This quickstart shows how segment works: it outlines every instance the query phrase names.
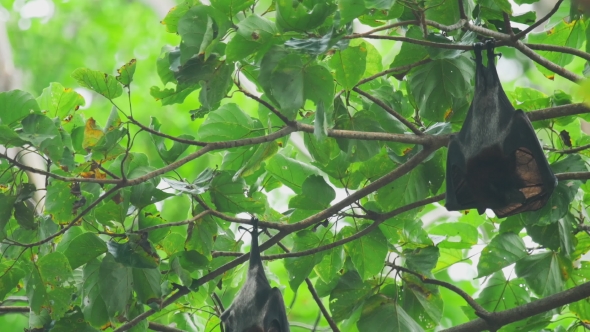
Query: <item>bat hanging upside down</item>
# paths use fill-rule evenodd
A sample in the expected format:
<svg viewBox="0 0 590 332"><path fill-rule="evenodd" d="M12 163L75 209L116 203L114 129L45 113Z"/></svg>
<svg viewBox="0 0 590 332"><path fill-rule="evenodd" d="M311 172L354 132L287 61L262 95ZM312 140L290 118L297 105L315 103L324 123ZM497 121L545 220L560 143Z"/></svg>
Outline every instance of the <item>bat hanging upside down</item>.
<svg viewBox="0 0 590 332"><path fill-rule="evenodd" d="M487 51L487 67L483 66L482 51L484 44L478 43L474 44L476 68L475 89L474 97L462 128L458 134L451 137L448 150L446 178L447 183L446 202L445 207L450 211L476 208L481 215L489 207L500 218L524 212L537 210L545 205L557 184L557 180L549 166L534 130L525 112L513 108L501 86L495 67L494 41L488 40L485 44Z"/></svg>
<svg viewBox="0 0 590 332"><path fill-rule="evenodd" d="M241 290L227 310L222 313L220 318L225 328L225 332L289 332L290 330L286 315L286 310L284 304L283 298L279 289L275 287L271 288L265 274L261 259L258 240L258 219L252 218L253 229L251 233L252 239L247 279Z"/></svg>

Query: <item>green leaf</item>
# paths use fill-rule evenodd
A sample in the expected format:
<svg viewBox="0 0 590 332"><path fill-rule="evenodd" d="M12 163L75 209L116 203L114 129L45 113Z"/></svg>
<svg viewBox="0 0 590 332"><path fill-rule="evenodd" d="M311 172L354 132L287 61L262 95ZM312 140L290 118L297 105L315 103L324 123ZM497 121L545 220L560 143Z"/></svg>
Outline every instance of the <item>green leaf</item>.
<svg viewBox="0 0 590 332"><path fill-rule="evenodd" d="M198 54L204 52L205 48L210 45L210 44L214 38L214 30L217 28L213 19L209 15L209 6L197 5L192 7L182 16L178 22L177 31L180 36L187 47L195 48L194 54Z"/></svg>
<svg viewBox="0 0 590 332"><path fill-rule="evenodd" d="M416 321L404 311L402 307L397 304L395 300L381 294L377 294L367 300L362 311L361 317L357 323L357 327L360 332L379 331L415 331L417 332L424 331L421 326L416 323Z"/></svg>
<svg viewBox="0 0 590 332"><path fill-rule="evenodd" d="M122 93L122 87L118 81L112 76L105 73L84 68L78 68L72 73L72 77L82 86L90 89L102 95L108 99L113 99L119 97Z"/></svg>
<svg viewBox="0 0 590 332"><path fill-rule="evenodd" d="M77 305L73 308L67 308L69 309L62 318L57 321L53 326L51 330L53 332L67 332L71 331L88 332L99 332L99 330L91 327L87 321L86 323L82 310Z"/></svg>
<svg viewBox="0 0 590 332"><path fill-rule="evenodd" d="M92 233L85 233L78 236L71 241L64 253L68 260L72 269L75 269L87 263L107 251L107 247L104 241L102 240L96 235Z"/></svg>
<svg viewBox="0 0 590 332"><path fill-rule="evenodd" d="M109 316L105 302L102 297L99 287L99 279L100 281L99 270L101 263L96 258L87 263L83 270L83 283L81 288L82 306L82 310L85 318L92 326L102 326L108 322Z"/></svg>
<svg viewBox="0 0 590 332"><path fill-rule="evenodd" d="M404 250L402 256L406 258L405 265L411 270L420 273L426 276L432 276L431 272L435 267L437 263L439 256L439 247L429 246L428 247L413 249L415 250Z"/></svg>
<svg viewBox="0 0 590 332"><path fill-rule="evenodd" d="M289 118L293 118L297 111L303 107L305 101L304 90L304 69L301 57L296 54L291 54L281 59L272 73L270 80L270 93L279 104L282 112Z"/></svg>
<svg viewBox="0 0 590 332"><path fill-rule="evenodd" d="M546 252L544 253L536 254L525 257L516 263L515 270L518 277L525 279L529 287L539 296L544 297L561 292L564 288L565 272L572 268L564 265L564 260L557 255L559 254L552 252Z"/></svg>
<svg viewBox="0 0 590 332"><path fill-rule="evenodd" d="M116 77L117 81L118 81L125 86L129 86L133 79L133 77L136 67L137 62L136 59L132 59L127 63L120 67L117 71L119 75Z"/></svg>
<svg viewBox="0 0 590 332"><path fill-rule="evenodd" d="M194 250L205 256L210 260L212 258L211 254L217 233L217 224L210 215L206 217L196 220L194 224L189 225L187 239L185 243L185 250Z"/></svg>
<svg viewBox="0 0 590 332"><path fill-rule="evenodd" d="M445 239L436 245L440 248L465 249L469 249L478 242L478 232L476 228L469 224L458 222L454 223L442 223L430 229L428 234L437 235L445 236Z"/></svg>
<svg viewBox="0 0 590 332"><path fill-rule="evenodd" d="M349 47L342 51L337 51L328 62L331 68L335 71L334 76L337 82L347 90L351 90L361 79L365 71L366 65L367 49L364 42L356 47Z"/></svg>
<svg viewBox="0 0 590 332"><path fill-rule="evenodd" d="M289 284L292 290L296 292L300 284L309 276L315 265L321 261L324 255L324 251L319 253L300 257L288 258L284 259L284 264L289 276ZM293 237L294 245L292 252L298 252L316 248L321 244L320 240L316 234L308 230L304 230L296 233Z"/></svg>
<svg viewBox="0 0 590 332"><path fill-rule="evenodd" d="M367 282L364 283L357 271L351 270L345 273L342 277L338 279L338 283L330 293L330 310L335 321L340 321L349 318L354 311L363 304L366 298L371 295L371 285Z"/></svg>
<svg viewBox="0 0 590 332"><path fill-rule="evenodd" d="M22 228L32 230L36 229L38 225L35 222L35 215L34 206L28 206L23 202L19 202L14 205L14 217L18 223Z"/></svg>
<svg viewBox="0 0 590 332"><path fill-rule="evenodd" d="M314 270L321 280L327 283L329 283L333 280L338 276L338 272L342 267L344 263L344 257L342 247L337 247L329 250L326 253L323 257L320 263L317 264L314 268Z"/></svg>
<svg viewBox="0 0 590 332"><path fill-rule="evenodd" d="M100 266L98 273L98 286L100 293L110 317L114 317L125 312L128 303L132 294L133 277L131 268L125 266L115 261L114 256L109 253L107 253Z"/></svg>
<svg viewBox="0 0 590 332"><path fill-rule="evenodd" d="M470 59L466 56L461 56L453 59L445 59L435 60L419 67L413 69L408 76L408 83L420 111L420 115L429 120L440 122L444 121L446 112L453 106L453 97L458 98L464 98L469 95L473 88L471 82L474 72L474 66Z"/></svg>
<svg viewBox="0 0 590 332"><path fill-rule="evenodd" d="M26 294L29 301L29 305L33 313L39 314L42 306L46 303L47 299L47 292L46 287L43 282L37 268L32 268L32 269L28 276L26 277L25 282Z"/></svg>
<svg viewBox="0 0 590 332"><path fill-rule="evenodd" d="M334 84L332 76L329 71L325 67L318 65L303 68L303 81L304 97L309 100L313 101L319 109L319 104L322 103L327 107L332 104L334 97Z"/></svg>
<svg viewBox="0 0 590 332"><path fill-rule="evenodd" d="M304 31L316 28L321 25L324 21L336 8L332 0L305 1L283 0L276 0L275 4L276 8L276 20L278 25L285 31Z"/></svg>
<svg viewBox="0 0 590 332"><path fill-rule="evenodd" d="M348 243L344 244L345 251L351 258L354 265L362 279L365 280L380 272L383 267L385 259L388 253L387 240L379 228L376 228L366 235ZM358 229L348 226L342 229L339 234L340 234L344 237L349 237L366 228L370 225L364 225Z"/></svg>
<svg viewBox="0 0 590 332"><path fill-rule="evenodd" d="M256 1L252 0L211 0L211 6L212 6L227 15L235 15L244 10L254 5Z"/></svg>
<svg viewBox="0 0 590 332"><path fill-rule="evenodd" d="M57 252L52 252L40 258L37 264L41 278L45 284L55 287L62 285L72 277L72 270L67 258L63 253Z"/></svg>
<svg viewBox="0 0 590 332"><path fill-rule="evenodd" d="M226 51L226 56L228 61L234 61L243 59L253 53L269 48L273 44L273 39L278 33L275 23L255 14L245 18L237 24L237 29L236 34L228 43Z"/></svg>
<svg viewBox="0 0 590 332"><path fill-rule="evenodd" d="M160 285L161 280L161 272L157 269L144 269L132 268L133 282L133 288L137 294L137 298L144 304L148 305L153 302L159 302L160 298L162 297L162 293Z"/></svg>
<svg viewBox="0 0 590 332"><path fill-rule="evenodd" d="M322 176L316 175L310 175L302 184L301 194L293 197L289 202L289 208L294 208L308 210L321 210L330 206L330 202L336 198L336 194L334 190L330 185L326 183Z"/></svg>
<svg viewBox="0 0 590 332"><path fill-rule="evenodd" d="M243 138L259 136L260 132L254 130L258 129L254 120L240 109L236 104L231 103L224 105L214 112L211 113L199 128L198 133L198 138L203 141L209 142L234 140Z"/></svg>
<svg viewBox="0 0 590 332"><path fill-rule="evenodd" d="M489 311L501 311L514 308L530 302L531 300L530 294L524 285L524 280L520 278L515 278L509 281L506 280L502 271L498 271L493 274L482 290L476 301Z"/></svg>
<svg viewBox="0 0 590 332"><path fill-rule="evenodd" d="M166 138L151 133L150 137L152 141L156 147L158 154L163 161L169 164L175 161L190 146L188 144L175 141L173 142L173 146L169 149L165 146ZM160 127L161 125L157 118L151 116L150 128L154 130L159 132ZM190 135L179 135L178 138L190 140L194 140L194 137Z"/></svg>
<svg viewBox="0 0 590 332"><path fill-rule="evenodd" d="M37 102L30 93L19 90L14 90L6 92L0 92L0 124L11 127L17 122L28 116L30 113L40 113L40 108Z"/></svg>
<svg viewBox="0 0 590 332"><path fill-rule="evenodd" d="M51 317L53 320L57 320L64 316L70 307L70 303L73 295L76 291L76 287L57 287L47 292L48 301L50 312Z"/></svg>
<svg viewBox="0 0 590 332"><path fill-rule="evenodd" d="M305 179L307 179L310 175L314 175L318 173L318 170L304 163L294 159L286 157L280 154L277 154L267 161L266 170L285 185L298 194L302 194L302 185Z"/></svg>
<svg viewBox="0 0 590 332"><path fill-rule="evenodd" d="M239 178L234 181L231 173L226 171L221 172L212 180L210 189L212 202L216 207L218 211L222 212L241 213L239 212L262 213L265 207L264 202L245 195L245 189L247 189L245 182L242 178Z"/></svg>
<svg viewBox="0 0 590 332"><path fill-rule="evenodd" d="M530 43L539 44L546 44L558 46L564 46L579 49L582 45L585 39L585 24L580 20L574 20L569 23L561 20L557 25L547 31L529 34L528 39ZM559 66L564 67L573 61L574 57L573 55L560 52L540 51L534 51L536 52L545 58ZM555 75L553 72L537 64L538 70L542 72L545 76L552 77Z"/></svg>
<svg viewBox="0 0 590 332"><path fill-rule="evenodd" d="M11 293L13 289L17 287L18 283L25 277L25 271L18 267L13 264L16 262L10 261L6 261L1 263L0 264L0 300L4 300L7 295Z"/></svg>
<svg viewBox="0 0 590 332"><path fill-rule="evenodd" d="M158 267L160 260L155 250L148 241L135 235L134 237L130 237L129 241L121 244L113 241L107 242L108 251L112 256L116 262L128 267L139 268L154 268Z"/></svg>
<svg viewBox="0 0 590 332"><path fill-rule="evenodd" d="M477 267L478 271L478 277L487 276L504 268L524 258L527 254L525 246L523 241L517 234L508 232L496 235L488 245L482 250L480 259Z"/></svg>
<svg viewBox="0 0 590 332"><path fill-rule="evenodd" d="M5 228L12 215L13 207L16 200L16 196L7 196L1 193L0 194L0 238L4 239L5 235Z"/></svg>
<svg viewBox="0 0 590 332"><path fill-rule="evenodd" d="M66 88L59 83L53 81L48 87L44 89L42 93L37 99L40 108L46 111L49 116L56 117L63 121L68 115L72 115L79 107L85 105L85 101L82 96L72 89L70 88Z"/></svg>
<svg viewBox="0 0 590 332"><path fill-rule="evenodd" d="M22 131L19 135L21 138L30 142L41 151L53 160L61 160L64 150L64 146L59 132L53 121L44 115L38 114L31 114L22 120Z"/></svg>
<svg viewBox="0 0 590 332"><path fill-rule="evenodd" d="M444 303L442 298L436 287L424 285L418 278L406 276L404 280L403 307L406 312L419 324L426 329L431 329L438 325L442 318Z"/></svg>
<svg viewBox="0 0 590 332"><path fill-rule="evenodd" d="M178 22L186 13L191 7L191 3L190 5L188 1L171 8L167 14L160 23L166 26L166 31L172 33L177 33Z"/></svg>

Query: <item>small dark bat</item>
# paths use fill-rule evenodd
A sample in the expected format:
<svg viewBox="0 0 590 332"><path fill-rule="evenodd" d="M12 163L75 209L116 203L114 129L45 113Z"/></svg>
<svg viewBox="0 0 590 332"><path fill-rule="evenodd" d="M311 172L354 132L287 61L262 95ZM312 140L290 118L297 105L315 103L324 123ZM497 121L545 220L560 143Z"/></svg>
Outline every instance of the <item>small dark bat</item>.
<svg viewBox="0 0 590 332"><path fill-rule="evenodd" d="M253 229L251 233L252 235L252 240L247 279L244 285L237 296L227 310L223 312L220 318L225 328L225 332L289 332L290 330L283 298L279 289L275 287L271 288L265 274L260 255L258 239L258 219L252 218Z"/></svg>
<svg viewBox="0 0 590 332"><path fill-rule="evenodd" d="M447 183L446 202L445 207L450 211L476 208L481 215L488 207L500 218L524 212L537 210L544 206L557 184L557 180L549 166L534 130L525 112L513 108L501 86L495 66L494 41L486 41L488 61L487 67L483 66L482 55L483 43L474 44L476 68L475 89L474 97L460 133L451 137L448 149L446 179Z"/></svg>

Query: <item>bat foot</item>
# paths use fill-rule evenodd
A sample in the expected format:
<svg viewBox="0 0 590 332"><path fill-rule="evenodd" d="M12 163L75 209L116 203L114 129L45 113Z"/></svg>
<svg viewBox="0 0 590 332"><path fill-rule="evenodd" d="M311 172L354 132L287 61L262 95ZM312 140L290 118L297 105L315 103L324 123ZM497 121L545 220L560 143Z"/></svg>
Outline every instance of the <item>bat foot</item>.
<svg viewBox="0 0 590 332"><path fill-rule="evenodd" d="M474 51L475 57L476 58L472 59L476 61L476 63L481 63L482 55L482 51L484 47L484 44L480 42L478 42L473 44Z"/></svg>

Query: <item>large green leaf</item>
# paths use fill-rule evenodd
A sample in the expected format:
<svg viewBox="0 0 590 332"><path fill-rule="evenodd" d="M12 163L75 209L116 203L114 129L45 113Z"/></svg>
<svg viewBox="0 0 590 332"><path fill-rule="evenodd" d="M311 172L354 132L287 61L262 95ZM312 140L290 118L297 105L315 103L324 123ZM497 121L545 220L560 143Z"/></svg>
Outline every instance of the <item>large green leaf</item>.
<svg viewBox="0 0 590 332"><path fill-rule="evenodd" d="M317 169L313 167L294 159L286 157L280 154L276 154L267 162L266 169L269 172L286 186L293 190L296 194L302 194L302 183L310 176L318 173Z"/></svg>
<svg viewBox="0 0 590 332"><path fill-rule="evenodd" d="M42 93L37 99L40 109L47 111L47 114L52 117L57 117L62 120L69 115L73 114L80 106L84 106L85 104L83 97L71 88L66 88L59 83L53 81L48 87L44 89Z"/></svg>
<svg viewBox="0 0 590 332"><path fill-rule="evenodd" d="M362 332L377 331L414 331L418 332L423 331L422 327L397 304L395 300L380 294L377 294L367 300L362 312L361 317L357 324L358 330Z"/></svg>
<svg viewBox="0 0 590 332"><path fill-rule="evenodd" d="M364 303L364 301L371 293L371 285L367 282L364 283L357 271L352 270L346 272L338 281L337 285L333 289L330 294L330 311L334 320L339 321L350 317L355 310Z"/></svg>
<svg viewBox="0 0 590 332"><path fill-rule="evenodd" d="M207 118L199 128L198 133L198 139L209 142L233 140L255 136L259 136L260 132L255 129L260 129L254 120L240 109L238 105L232 103L224 105L214 112L209 114Z"/></svg>
<svg viewBox="0 0 590 332"><path fill-rule="evenodd" d="M379 228L376 228L366 235L359 238L344 245L346 252L351 258L354 265L362 279L364 280L368 279L381 271L384 262L388 252L387 244L387 240ZM370 225L365 225L356 230L350 226L344 227L340 233L343 237L349 237L369 226Z"/></svg>
<svg viewBox="0 0 590 332"><path fill-rule="evenodd" d="M531 289L540 296L545 297L549 295L555 294L563 290L568 270L571 271L571 262L565 259L554 252L546 252L528 256L520 260L516 263L515 270L518 277L523 278Z"/></svg>
<svg viewBox="0 0 590 332"><path fill-rule="evenodd" d="M98 272L98 288L103 299L110 317L112 317L125 312L132 294L133 279L132 268L116 262L115 257L109 253L107 253L100 265Z"/></svg>
<svg viewBox="0 0 590 332"><path fill-rule="evenodd" d="M464 98L470 94L473 88L471 84L471 80L474 74L474 63L465 55L452 59L443 59L435 60L419 67L415 68L409 73L408 78L409 87L420 111L420 115L429 120L440 122L444 121L446 112L453 106L453 98Z"/></svg>
<svg viewBox="0 0 590 332"><path fill-rule="evenodd" d="M95 258L87 263L83 270L83 283L81 288L82 306L82 310L85 318L92 326L102 326L109 321L109 316L105 302L102 297L99 287L99 279L100 281L99 269L102 263Z"/></svg>
<svg viewBox="0 0 590 332"><path fill-rule="evenodd" d="M0 124L11 127L16 123L32 113L40 113L40 108L37 102L32 95L27 92L19 90L14 90L6 92L0 92Z"/></svg>
<svg viewBox="0 0 590 332"><path fill-rule="evenodd" d="M292 290L296 292L300 284L309 276L315 265L319 263L323 258L324 252L300 257L288 258L284 260L285 267L289 275L289 284ZM293 252L297 252L316 248L320 243L320 238L312 232L308 230L306 230L295 233Z"/></svg>
<svg viewBox="0 0 590 332"><path fill-rule="evenodd" d="M518 261L527 255L526 249L523 241L517 234L508 232L496 235L488 245L482 250L478 265L478 277L487 276L504 268Z"/></svg>
<svg viewBox="0 0 590 332"><path fill-rule="evenodd" d="M68 260L72 269L75 269L87 263L107 251L107 247L104 241L96 235L92 233L85 233L76 237L70 241L68 246L64 253Z"/></svg>
<svg viewBox="0 0 590 332"><path fill-rule="evenodd" d="M245 193L246 185L243 179L239 178L234 181L231 173L226 171L221 172L212 180L210 189L212 201L218 211L222 212L241 213L239 212L262 213L264 210L264 202L254 197L248 197Z"/></svg>
<svg viewBox="0 0 590 332"><path fill-rule="evenodd" d="M289 208L294 208L308 210L321 210L330 206L330 202L336 198L336 194L333 188L324 181L323 177L316 175L310 175L302 184L301 194L293 197L289 202Z"/></svg>
<svg viewBox="0 0 590 332"><path fill-rule="evenodd" d="M364 42L358 46L354 47L349 47L344 50L336 52L328 62L331 68L335 71L334 76L337 82L346 90L350 90L357 84L364 74L366 67L367 47L366 49Z"/></svg>
<svg viewBox="0 0 590 332"><path fill-rule="evenodd" d="M108 99L113 99L119 97L123 92L121 84L112 76L105 73L84 68L78 68L72 73L72 77L82 86L90 89L102 95Z"/></svg>

